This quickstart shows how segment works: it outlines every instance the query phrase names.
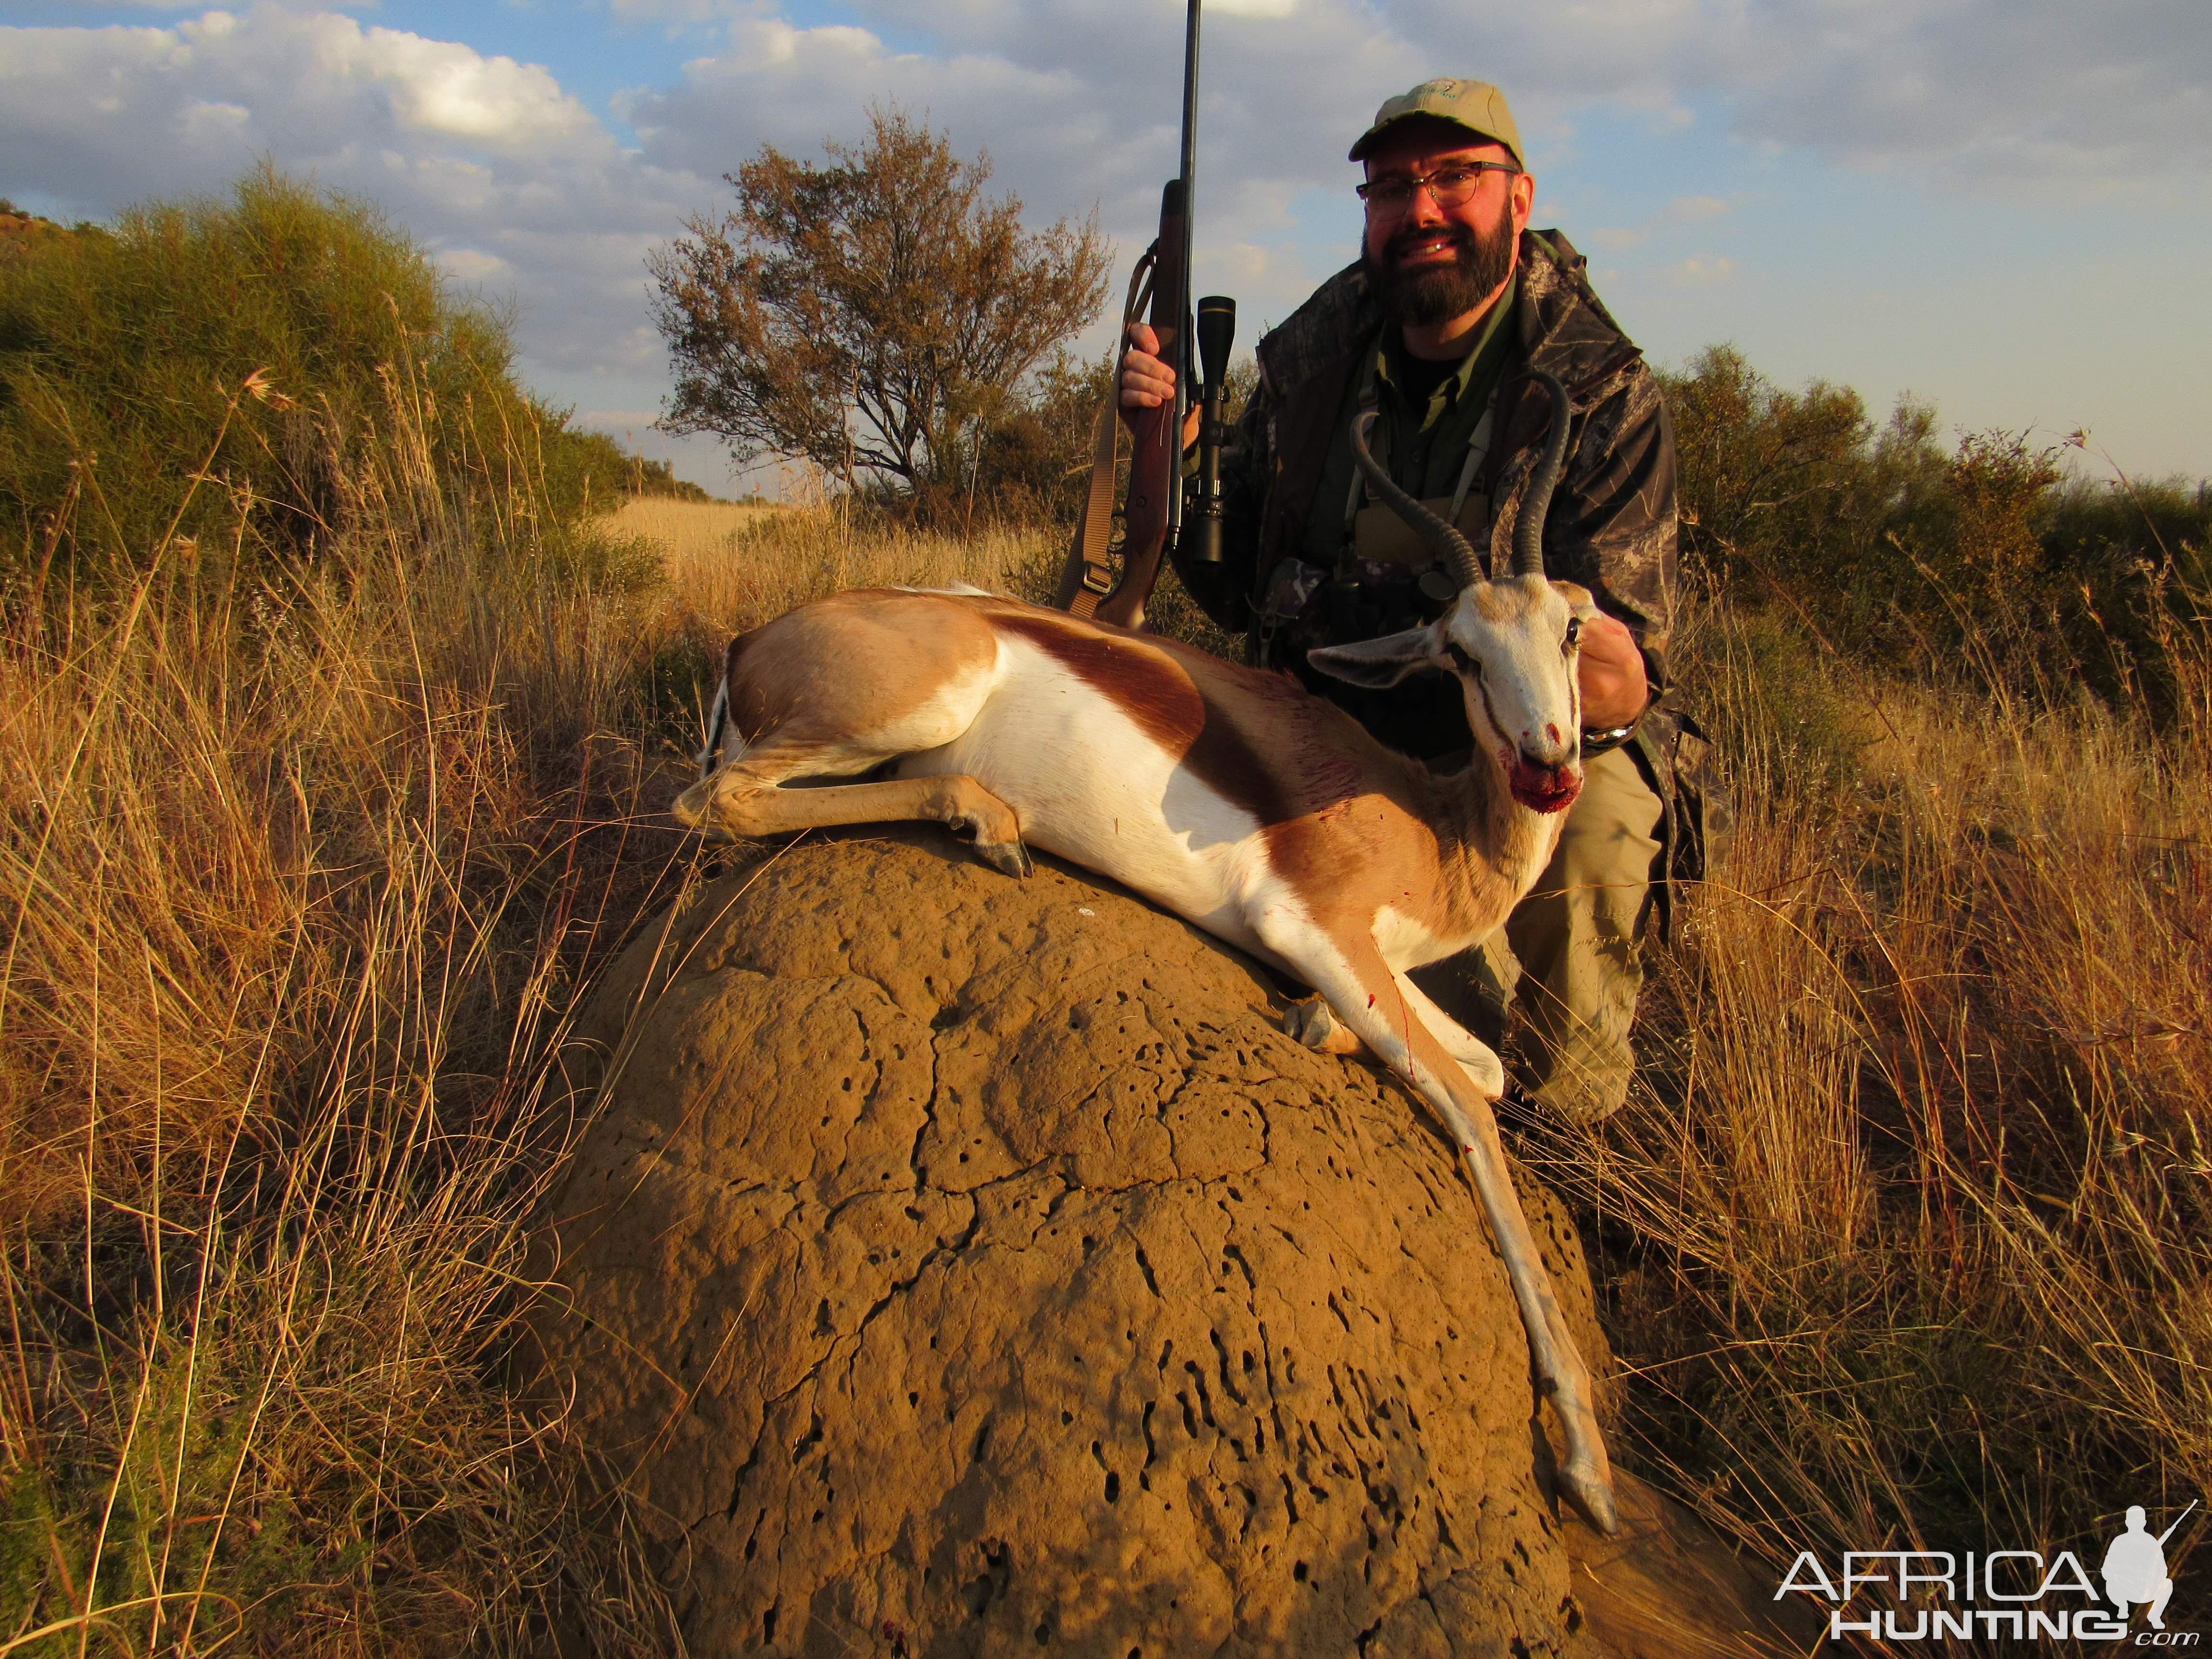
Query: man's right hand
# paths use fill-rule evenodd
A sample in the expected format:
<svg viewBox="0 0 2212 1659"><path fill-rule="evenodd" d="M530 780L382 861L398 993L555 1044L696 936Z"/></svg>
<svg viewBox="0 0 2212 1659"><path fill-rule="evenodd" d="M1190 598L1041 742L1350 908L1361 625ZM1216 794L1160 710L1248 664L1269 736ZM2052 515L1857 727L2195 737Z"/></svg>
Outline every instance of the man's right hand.
<svg viewBox="0 0 2212 1659"><path fill-rule="evenodd" d="M1174 400L1176 372L1158 356L1159 343L1156 333L1148 325L1139 322L1130 325L1127 347L1122 359L1120 378L1120 411L1124 425L1132 425L1133 410L1158 408ZM1197 439L1200 411L1194 404L1186 415L1182 447L1188 448Z"/></svg>

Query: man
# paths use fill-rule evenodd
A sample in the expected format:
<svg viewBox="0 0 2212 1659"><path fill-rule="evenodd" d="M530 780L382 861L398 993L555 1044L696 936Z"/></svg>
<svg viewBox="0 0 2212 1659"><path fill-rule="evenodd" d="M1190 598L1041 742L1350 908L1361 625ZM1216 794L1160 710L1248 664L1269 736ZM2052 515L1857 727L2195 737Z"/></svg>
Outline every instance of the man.
<svg viewBox="0 0 2212 1659"><path fill-rule="evenodd" d="M2130 1603L2148 1603L2148 1624L2154 1629L2164 1629L2162 1614L2172 1594L2173 1582L2166 1574L2161 1538L2148 1534L2146 1510L2141 1506L2130 1506L2126 1512L2126 1530L2110 1543L2100 1570L2108 1598L2113 1602L2124 1624L2130 1617Z"/></svg>
<svg viewBox="0 0 2212 1659"><path fill-rule="evenodd" d="M1248 632L1250 660L1295 672L1393 746L1447 766L1462 763L1472 743L1455 679L1421 675L1386 693L1357 690L1308 668L1307 649L1413 627L1441 609L1429 555L1386 507L1367 502L1351 455L1349 428L1364 408L1378 412L1373 447L1397 482L1459 526L1496 569L1508 568L1515 520L1549 422L1549 398L1528 373L1547 370L1565 384L1575 406L1569 462L1545 524L1547 573L1589 586L1605 616L1581 635L1586 787L1568 817L1556 856L1502 932L1479 949L1415 975L1441 1006L1495 1043L1517 988L1526 1014L1521 1087L1538 1103L1577 1121L1595 1121L1624 1102L1633 1063L1628 1033L1643 976L1638 946L1668 817L1670 723L1654 706L1665 687L1676 538L1674 444L1651 374L1589 287L1580 258L1559 233L1528 231L1535 186L1504 94L1481 81L1437 78L1387 101L1350 154L1364 166L1363 253L1259 344L1260 380L1224 461L1225 562L1216 568L1176 564L1186 586L1222 627ZM1150 328L1133 327L1121 375L1122 408L1158 407L1176 381Z"/></svg>

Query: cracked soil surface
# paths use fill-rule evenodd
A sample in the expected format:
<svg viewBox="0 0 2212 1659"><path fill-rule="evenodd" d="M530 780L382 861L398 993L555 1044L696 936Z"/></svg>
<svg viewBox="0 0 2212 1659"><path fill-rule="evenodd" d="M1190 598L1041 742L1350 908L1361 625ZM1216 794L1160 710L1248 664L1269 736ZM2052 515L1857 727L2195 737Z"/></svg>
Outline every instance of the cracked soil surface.
<svg viewBox="0 0 2212 1659"><path fill-rule="evenodd" d="M1267 977L1200 933L1114 890L1047 864L1020 883L986 869L934 827L808 842L709 886L615 967L581 1035L614 1065L608 1107L584 1145L552 1228L577 1316L544 1333L559 1365L575 1370L578 1425L645 1498L693 1653L905 1656L1058 1653L1137 1659L1199 1655L1586 1656L1597 1652L1541 1475L1526 1345L1501 1262L1448 1146L1409 1095L1370 1068L1304 1050L1276 1030ZM1608 1364L1578 1245L1559 1205L1523 1178L1522 1200L1592 1368Z"/></svg>

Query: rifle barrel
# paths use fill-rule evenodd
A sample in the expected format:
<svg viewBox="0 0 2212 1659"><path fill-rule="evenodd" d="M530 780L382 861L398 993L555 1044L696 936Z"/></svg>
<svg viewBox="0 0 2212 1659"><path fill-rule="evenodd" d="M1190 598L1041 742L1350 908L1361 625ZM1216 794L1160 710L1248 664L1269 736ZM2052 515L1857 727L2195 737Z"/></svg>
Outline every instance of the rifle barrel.
<svg viewBox="0 0 2212 1659"><path fill-rule="evenodd" d="M1188 0L1181 131L1180 175L1183 185L1182 252L1183 293L1186 307L1191 289L1190 279L1195 217L1196 130L1200 51L1200 0ZM1188 382L1194 357L1187 346L1178 364L1176 432L1180 435L1190 404Z"/></svg>
<svg viewBox="0 0 2212 1659"><path fill-rule="evenodd" d="M1200 0L1188 0L1188 6L1182 125L1181 173L1188 191L1195 177L1195 118L1199 78L1200 30Z"/></svg>
<svg viewBox="0 0 2212 1659"><path fill-rule="evenodd" d="M2192 1499L2181 1513L2165 1532L2159 1535L2158 1541L2162 1550L2166 1540L2179 1527L2188 1513L2197 1506L2197 1500Z"/></svg>

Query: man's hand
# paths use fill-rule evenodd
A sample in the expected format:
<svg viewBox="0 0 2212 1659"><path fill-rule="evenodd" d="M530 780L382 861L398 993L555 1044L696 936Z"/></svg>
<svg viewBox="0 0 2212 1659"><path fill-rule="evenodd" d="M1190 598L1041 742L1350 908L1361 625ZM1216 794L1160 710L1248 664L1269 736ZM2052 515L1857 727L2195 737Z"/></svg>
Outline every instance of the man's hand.
<svg viewBox="0 0 2212 1659"><path fill-rule="evenodd" d="M1158 356L1159 343L1155 331L1146 323L1136 323L1130 325L1127 348L1123 356L1120 378L1120 405L1123 424L1130 425L1134 410L1158 408L1174 399L1176 372ZM1196 441L1201 411L1194 404L1187 414L1182 443L1186 449Z"/></svg>
<svg viewBox="0 0 2212 1659"><path fill-rule="evenodd" d="M1609 730L1629 725L1641 714L1649 700L1649 684L1642 657L1629 629L1613 617L1600 615L1586 618L1580 632L1578 680L1583 702L1582 721L1587 729Z"/></svg>

